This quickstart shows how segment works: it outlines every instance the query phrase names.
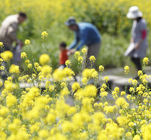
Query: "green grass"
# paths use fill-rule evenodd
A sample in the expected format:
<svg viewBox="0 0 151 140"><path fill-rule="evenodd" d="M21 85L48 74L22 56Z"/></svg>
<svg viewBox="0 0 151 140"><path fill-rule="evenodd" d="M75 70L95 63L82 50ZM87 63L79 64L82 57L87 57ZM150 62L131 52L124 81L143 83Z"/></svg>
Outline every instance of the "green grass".
<svg viewBox="0 0 151 140"><path fill-rule="evenodd" d="M51 60L51 65L53 69L55 69L59 67L59 43L62 41L66 41L69 46L71 42L72 42L74 38L74 34L65 27L60 29L56 26L57 27L49 30L48 31L49 36L43 40L42 38L41 40L41 34L42 30L37 31L36 35L30 38L31 42L30 48L25 46L23 49L28 55L29 60L35 59L34 60L34 62L38 62L39 60L39 56L44 53L48 54L50 56ZM98 58L97 63L97 67L100 65L104 65L106 69L116 67L123 67L126 65L133 66L133 65L129 58L124 56L124 53L129 45L129 37L126 38L121 35L122 36L112 36L108 34L102 34L102 40L101 49ZM77 63L73 56L70 56L70 61L71 59L72 64L71 68L77 73L79 71L77 67ZM151 51L148 47L147 55L151 60L150 52L151 54ZM149 44L151 43L151 39L149 39ZM22 63L22 67L25 69L23 65Z"/></svg>

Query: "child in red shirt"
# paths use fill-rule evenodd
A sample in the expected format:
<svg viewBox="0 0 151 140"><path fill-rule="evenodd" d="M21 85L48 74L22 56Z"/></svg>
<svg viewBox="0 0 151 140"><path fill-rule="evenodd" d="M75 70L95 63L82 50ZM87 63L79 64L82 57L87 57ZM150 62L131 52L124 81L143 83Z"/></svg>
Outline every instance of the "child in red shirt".
<svg viewBox="0 0 151 140"><path fill-rule="evenodd" d="M68 61L68 53L69 53L67 49L66 50L66 46L67 46L65 42L61 42L59 46L60 48L60 56L59 54L60 65L59 69L62 69L66 67L65 63L66 61L67 59Z"/></svg>

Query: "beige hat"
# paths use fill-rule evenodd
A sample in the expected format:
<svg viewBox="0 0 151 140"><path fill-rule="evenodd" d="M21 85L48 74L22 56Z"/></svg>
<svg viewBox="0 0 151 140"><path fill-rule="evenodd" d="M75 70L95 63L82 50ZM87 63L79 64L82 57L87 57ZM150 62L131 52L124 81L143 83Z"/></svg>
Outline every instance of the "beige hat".
<svg viewBox="0 0 151 140"><path fill-rule="evenodd" d="M144 16L143 15L143 14L139 9L137 6L133 6L129 8L129 11L127 15L127 18L133 19L136 18Z"/></svg>

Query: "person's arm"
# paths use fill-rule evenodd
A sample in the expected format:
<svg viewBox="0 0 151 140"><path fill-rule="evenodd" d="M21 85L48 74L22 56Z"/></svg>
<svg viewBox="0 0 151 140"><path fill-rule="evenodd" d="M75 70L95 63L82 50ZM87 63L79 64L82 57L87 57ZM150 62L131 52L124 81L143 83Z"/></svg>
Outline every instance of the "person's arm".
<svg viewBox="0 0 151 140"><path fill-rule="evenodd" d="M134 43L134 40L131 36L130 42L133 43Z"/></svg>
<svg viewBox="0 0 151 140"><path fill-rule="evenodd" d="M80 44L77 46L76 51L78 51L82 48L84 44L86 44L87 39L88 35L88 31L90 30L86 29L88 30L84 30L81 36L80 40Z"/></svg>
<svg viewBox="0 0 151 140"><path fill-rule="evenodd" d="M78 37L77 36L75 32L75 39L68 48L68 50L70 50L74 48L77 44L79 41Z"/></svg>
<svg viewBox="0 0 151 140"><path fill-rule="evenodd" d="M85 41L83 40L81 40L80 43L76 49L76 51L78 51L82 48L85 43Z"/></svg>

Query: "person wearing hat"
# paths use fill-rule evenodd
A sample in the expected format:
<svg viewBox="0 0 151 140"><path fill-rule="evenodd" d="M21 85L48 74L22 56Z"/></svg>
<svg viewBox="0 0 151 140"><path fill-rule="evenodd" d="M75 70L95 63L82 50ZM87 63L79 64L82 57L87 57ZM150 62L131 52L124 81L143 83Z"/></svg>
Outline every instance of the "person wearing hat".
<svg viewBox="0 0 151 140"><path fill-rule="evenodd" d="M85 44L88 48L88 50L86 58L86 67L89 68L91 67L91 63L90 62L89 57L93 55L97 59L99 52L101 44L101 36L98 30L95 26L90 23L80 22L82 23L77 23L74 17L70 17L67 22L64 23L68 26L69 29L75 33L75 39L71 45L70 45L68 49L69 49L71 54L72 54L76 51L79 51ZM76 49L74 49L72 48L76 47ZM95 67L95 64L92 66Z"/></svg>
<svg viewBox="0 0 151 140"><path fill-rule="evenodd" d="M133 23L131 33L132 38L131 39L131 43L134 43L134 49L129 53L129 57L130 56L132 61L135 65L137 69L138 70L142 70L141 58L144 58L146 56L147 46L148 42L147 44L147 30L146 23L145 19L142 18L143 14L142 13L137 6L133 6L129 8L129 11L127 15L127 18L132 19L133 19Z"/></svg>

